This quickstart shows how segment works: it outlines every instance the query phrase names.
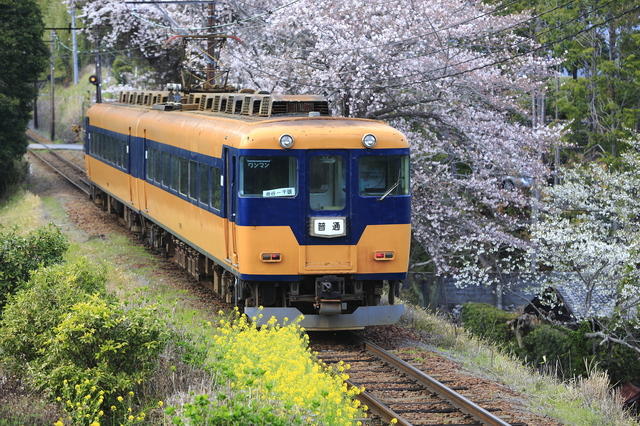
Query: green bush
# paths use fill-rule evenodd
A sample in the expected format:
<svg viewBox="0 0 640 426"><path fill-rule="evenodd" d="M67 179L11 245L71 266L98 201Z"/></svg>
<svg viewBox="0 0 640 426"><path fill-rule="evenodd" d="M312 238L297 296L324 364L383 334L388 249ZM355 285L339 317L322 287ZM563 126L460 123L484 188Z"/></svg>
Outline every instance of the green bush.
<svg viewBox="0 0 640 426"><path fill-rule="evenodd" d="M85 299L91 294L105 295L105 284L107 276L106 266L93 264L84 258L79 258L76 262L69 264L60 264L37 270L33 275L27 286L9 299L0 322L0 360L4 367L16 374L25 374L27 367L43 357L41 351L47 341L53 337L53 330L68 313L73 305Z"/></svg>
<svg viewBox="0 0 640 426"><path fill-rule="evenodd" d="M465 328L472 332L475 335L489 340L499 345L509 346L512 335L508 322L516 318L516 314L510 313L484 303L467 303L462 306L461 320Z"/></svg>
<svg viewBox="0 0 640 426"><path fill-rule="evenodd" d="M114 301L108 301L96 295L87 300L73 305L66 316L53 330L53 336L44 342L41 350L42 360L39 366L31 369L34 381L39 389L52 389L54 394L61 394L68 384L80 384L89 382L93 386L104 391L104 408L115 407L118 396L125 395L137 388L153 371L157 365L158 357L170 336L168 326L153 306L126 309Z"/></svg>
<svg viewBox="0 0 640 426"><path fill-rule="evenodd" d="M543 325L539 325L534 327L532 331L523 338L523 347L520 356L527 359L530 364L536 367L546 364L558 368L560 372L571 373L568 377L573 376L572 357L572 345L571 338L573 333L571 330L557 326Z"/></svg>
<svg viewBox="0 0 640 426"><path fill-rule="evenodd" d="M68 242L66 236L62 234L59 228L52 224L32 230L24 237L17 234L16 229L0 234L0 310L5 305L7 297L13 294L29 280L31 273L41 266L47 266L61 262L64 254L68 248Z"/></svg>
<svg viewBox="0 0 640 426"><path fill-rule="evenodd" d="M173 416L172 423L181 426L187 424L200 425L249 425L282 426L300 425L305 424L302 418L294 416L283 407L277 408L275 403L261 401L241 393L236 394L233 398L229 398L225 393L219 393L213 402L208 395L198 395L194 397L194 402L184 404L182 417L174 416L176 409L170 406L166 411L168 415ZM184 420L190 421L185 424Z"/></svg>

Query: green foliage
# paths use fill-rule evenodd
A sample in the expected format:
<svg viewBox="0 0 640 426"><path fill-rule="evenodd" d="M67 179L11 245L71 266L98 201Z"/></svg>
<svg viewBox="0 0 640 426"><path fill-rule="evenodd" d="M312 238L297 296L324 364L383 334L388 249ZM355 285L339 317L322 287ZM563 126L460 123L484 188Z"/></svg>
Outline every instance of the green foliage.
<svg viewBox="0 0 640 426"><path fill-rule="evenodd" d="M32 231L25 236L20 236L15 229L0 235L0 310L4 305L9 295L14 293L28 281L32 272L39 267L61 262L62 258L68 247L68 242L66 236L62 234L59 228L52 223L47 226L38 228Z"/></svg>
<svg viewBox="0 0 640 426"><path fill-rule="evenodd" d="M115 406L118 401L118 396L130 392L143 382L154 370L159 356L170 336L167 324L160 317L155 306L126 309L114 301L95 295L86 300L73 305L67 314L53 330L53 335L45 341L39 353L41 357L40 362L31 370L36 387L43 390L52 390L54 394L61 394L65 387L65 383L89 383L104 392L103 408Z"/></svg>
<svg viewBox="0 0 640 426"><path fill-rule="evenodd" d="M159 355L170 337L168 326L154 306L128 307L121 306L115 297L106 294L107 268L103 265L96 265L81 257L76 263L56 265L36 271L27 286L9 299L0 322L0 357L3 367L14 373L28 376L34 387L60 399L70 419L78 415L78 406L93 419L107 413L119 424L130 416L131 404L123 404L123 395L131 395L155 369Z"/></svg>
<svg viewBox="0 0 640 426"><path fill-rule="evenodd" d="M4 195L20 171L20 160L26 152L27 144L24 132L30 118L33 103L37 92L34 85L40 73L46 69L46 60L49 56L46 47L41 38L44 30L44 26L39 8L34 0L0 0L0 14L3 18L0 22L0 43L2 50L0 57L0 126L3 130L0 135L0 195Z"/></svg>
<svg viewBox="0 0 640 426"><path fill-rule="evenodd" d="M523 348L519 352L521 357L525 359L532 365L536 367L540 367L544 365L550 365L553 369L558 368L559 372L564 372L567 377L571 377L576 374L580 374L584 373L584 363L577 363L577 365L572 363L572 347L570 339L573 333L568 329L556 326L545 325L535 326L532 332L523 337Z"/></svg>
<svg viewBox="0 0 640 426"><path fill-rule="evenodd" d="M608 374L612 383L620 383L633 380L640 376L640 365L637 361L637 353L629 348L613 343L602 344L586 337L585 334L593 332L590 323L582 322L576 330L556 325L541 324L532 326L530 331L522 338L522 347L518 346L515 336L510 331L509 322L517 316L485 304L469 303L464 305L461 317L464 326L475 335L489 340L513 353L529 365L559 374L567 378L581 376L586 377L594 366Z"/></svg>
<svg viewBox="0 0 640 426"><path fill-rule="evenodd" d="M4 310L0 325L0 360L4 367L17 374L25 374L28 366L42 359L41 351L46 341L52 337L53 330L76 303L86 299L91 294L105 294L106 270L105 266L91 263L83 257L71 264L61 264L40 269L34 273L26 288L11 297Z"/></svg>
<svg viewBox="0 0 640 426"><path fill-rule="evenodd" d="M239 426L244 425L285 426L303 424L303 420L299 418L292 419L287 414L283 407L278 408L273 404L266 404L250 397L243 392L230 399L224 393L220 393L213 402L208 395L198 395L194 397L194 402L184 404L182 416L174 416L176 410L172 407L167 408L166 413L174 418L171 423L182 426L186 424L230 426L235 425ZM188 420L187 424L183 420Z"/></svg>
<svg viewBox="0 0 640 426"><path fill-rule="evenodd" d="M518 316L515 314L506 312L487 304L479 303L468 303L463 305L463 309L461 315L461 320L465 327L475 335L485 338L500 345L508 344L511 337L511 332L507 323Z"/></svg>

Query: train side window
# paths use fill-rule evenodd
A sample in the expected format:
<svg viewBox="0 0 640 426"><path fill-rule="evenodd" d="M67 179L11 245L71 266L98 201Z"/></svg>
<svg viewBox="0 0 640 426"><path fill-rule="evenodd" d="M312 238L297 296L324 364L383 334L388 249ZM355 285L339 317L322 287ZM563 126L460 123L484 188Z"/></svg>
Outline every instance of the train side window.
<svg viewBox="0 0 640 426"><path fill-rule="evenodd" d="M158 183L162 184L162 174L163 170L162 161L162 152L156 149L154 149L155 153L155 176L154 180Z"/></svg>
<svg viewBox="0 0 640 426"><path fill-rule="evenodd" d="M171 158L170 154L169 154L165 152L162 153L163 163L163 185L165 186L169 186L171 174L170 175L171 167Z"/></svg>
<svg viewBox="0 0 640 426"><path fill-rule="evenodd" d="M123 140L117 139L116 140L115 139L117 151L116 156L116 164L121 167L124 167L125 149L125 143Z"/></svg>
<svg viewBox="0 0 640 426"><path fill-rule="evenodd" d="M179 188L179 192L184 195L188 195L189 181L189 177L188 160L185 158L179 157Z"/></svg>
<svg viewBox="0 0 640 426"><path fill-rule="evenodd" d="M281 156L242 156L240 159L240 195L250 197L292 197L297 195L297 161L295 157Z"/></svg>
<svg viewBox="0 0 640 426"><path fill-rule="evenodd" d="M359 194L363 196L381 196L385 194L389 196L398 195L408 195L409 191L409 156L405 155L376 155L374 156L364 156L360 157L358 165L358 178Z"/></svg>
<svg viewBox="0 0 640 426"><path fill-rule="evenodd" d="M154 179L155 173L155 150L151 148L147 149L146 161L147 165L147 180L151 181Z"/></svg>
<svg viewBox="0 0 640 426"><path fill-rule="evenodd" d="M210 201L210 190L209 171L209 167L203 164L199 164L199 179L200 187L199 198L198 196L200 202L208 205Z"/></svg>
<svg viewBox="0 0 640 426"><path fill-rule="evenodd" d="M189 161L189 194L190 198L197 199L198 197L197 187L198 177L198 163L194 161Z"/></svg>
<svg viewBox="0 0 640 426"><path fill-rule="evenodd" d="M211 195L210 199L211 203L210 206L220 211L221 207L221 192L222 194L221 185L221 179L222 173L220 168L215 167L211 167Z"/></svg>
<svg viewBox="0 0 640 426"><path fill-rule="evenodd" d="M125 170L127 167L127 145L128 145L126 140L121 140L120 147L121 145L121 151L120 164Z"/></svg>
<svg viewBox="0 0 640 426"><path fill-rule="evenodd" d="M170 168L171 174L169 185L172 190L178 191L179 187L179 179L180 175L179 162L179 158L175 155L171 154L170 156L171 160L171 164Z"/></svg>

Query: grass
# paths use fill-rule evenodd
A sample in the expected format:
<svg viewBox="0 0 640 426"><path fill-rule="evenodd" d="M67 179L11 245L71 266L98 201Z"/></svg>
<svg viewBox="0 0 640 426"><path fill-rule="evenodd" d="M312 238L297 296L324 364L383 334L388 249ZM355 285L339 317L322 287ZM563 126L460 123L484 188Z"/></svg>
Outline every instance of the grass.
<svg viewBox="0 0 640 426"><path fill-rule="evenodd" d="M41 206L41 201L39 197L31 193L24 191L19 191L3 204L0 210L0 225L5 228L10 228L14 226L18 226L25 233L41 224L42 211Z"/></svg>
<svg viewBox="0 0 640 426"><path fill-rule="evenodd" d="M592 368L588 377L561 382L554 374L543 375L522 365L520 361L471 336L463 329L437 316L428 313L423 309L408 306L400 325L421 332L429 345L459 362L468 370L493 380L500 381L512 389L529 397L529 406L532 411L558 419L568 425L583 426L591 425L628 426L638 425L621 407L620 397L613 392L605 374ZM89 237L75 230L70 237L72 247L68 255L70 259L82 255L96 260L117 259L120 265L112 265L109 287L121 300L136 303L141 297L149 302L158 302L189 332L207 339L215 339L215 329L203 325L215 320L215 315L189 305L189 291L169 286L161 277L143 276L153 269L154 256L122 234L116 233L98 237ZM65 232L73 229L60 203L54 198L40 198L26 191L15 195L0 208L0 224L4 227L18 226L25 231L50 221L59 224ZM193 397L180 389L188 388L197 393L212 392L214 382L200 371L183 366L162 373L157 379L158 385L175 390L172 402L177 405ZM29 396L30 414L18 409L24 415L35 415L52 409L48 405ZM129 272L134 265L140 273Z"/></svg>
<svg viewBox="0 0 640 426"><path fill-rule="evenodd" d="M552 417L568 425L579 426L638 426L638 422L630 417L623 407L621 398L613 389L605 373L591 367L588 377L564 381L560 380L551 367L545 375L523 365L520 360L502 352L494 346L475 338L463 329L440 317L430 314L423 309L408 305L401 320L403 326L422 332L426 336L426 342L444 354L462 364L465 369L489 379L503 383L510 388L529 397L528 408L533 412Z"/></svg>

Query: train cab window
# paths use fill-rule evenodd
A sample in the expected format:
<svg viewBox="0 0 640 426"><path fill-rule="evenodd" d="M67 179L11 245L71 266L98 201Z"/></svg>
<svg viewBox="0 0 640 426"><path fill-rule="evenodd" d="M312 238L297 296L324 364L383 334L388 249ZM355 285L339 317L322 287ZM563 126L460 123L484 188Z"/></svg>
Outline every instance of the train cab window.
<svg viewBox="0 0 640 426"><path fill-rule="evenodd" d="M340 210L344 208L346 204L346 191L345 187L346 179L346 174L345 161L343 157L338 155L318 155L311 157L309 165L310 169L310 207L314 210Z"/></svg>
<svg viewBox="0 0 640 426"><path fill-rule="evenodd" d="M409 157L406 155L377 155L373 156L364 156L360 157L358 165L358 176L359 194L363 196L379 196L408 195L409 191Z"/></svg>
<svg viewBox="0 0 640 426"><path fill-rule="evenodd" d="M248 197L292 197L297 195L297 161L294 157L282 156L242 156L240 159L240 195Z"/></svg>

